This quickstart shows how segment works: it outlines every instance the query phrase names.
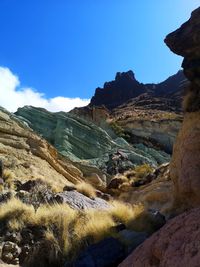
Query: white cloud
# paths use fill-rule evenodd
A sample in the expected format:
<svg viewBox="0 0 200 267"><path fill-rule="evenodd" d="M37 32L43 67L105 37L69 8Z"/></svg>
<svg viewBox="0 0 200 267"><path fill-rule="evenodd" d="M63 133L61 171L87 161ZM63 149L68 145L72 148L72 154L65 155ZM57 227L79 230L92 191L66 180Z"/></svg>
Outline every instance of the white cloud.
<svg viewBox="0 0 200 267"><path fill-rule="evenodd" d="M15 112L18 107L22 107L26 105L31 105L37 107L41 107L53 112L62 111L68 111L76 107L86 106L89 102L89 99L73 98L62 97L60 96L52 98L46 98L44 94L37 91L31 88L24 88L20 87L20 83L19 78L8 69L4 67L0 67L0 106L5 108L11 112Z"/></svg>

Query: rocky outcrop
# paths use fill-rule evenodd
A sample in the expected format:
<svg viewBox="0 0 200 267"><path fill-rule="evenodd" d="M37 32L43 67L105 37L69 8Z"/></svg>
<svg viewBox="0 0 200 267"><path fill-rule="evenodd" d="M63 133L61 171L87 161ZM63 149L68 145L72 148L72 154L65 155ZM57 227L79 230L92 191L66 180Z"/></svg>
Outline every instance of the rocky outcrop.
<svg viewBox="0 0 200 267"><path fill-rule="evenodd" d="M65 203L67 204L74 209L82 210L85 209L100 209L98 210L108 209L109 207L109 206L105 200L101 199L96 197L97 198L92 199L76 191L63 191L65 192L58 193L55 197L55 201L59 203Z"/></svg>
<svg viewBox="0 0 200 267"><path fill-rule="evenodd" d="M19 108L16 114L19 118L24 120L31 128L40 134L56 147L61 154L78 163L81 169L80 162L83 166L83 172L87 171L84 165L88 165L98 167L106 173L107 163L112 156L119 150L126 155L129 160L129 165L124 168L129 168L136 164L136 165L145 163L149 163L151 165L156 165L169 161L169 155L165 152L154 149L150 149L147 147L134 147L127 142L121 137L117 136L113 137L100 127L88 120L83 119L73 114L63 112L53 113L47 111L43 109L30 107ZM98 175L102 176L101 174L97 173Z"/></svg>
<svg viewBox="0 0 200 267"><path fill-rule="evenodd" d="M163 227L159 231L154 234L141 245L123 262L118 267L127 267L162 266L169 267L174 266L178 267L189 266L193 267L195 266L199 266L200 258L199 242L200 234L200 209L198 208L182 214L171 220Z"/></svg>
<svg viewBox="0 0 200 267"><path fill-rule="evenodd" d="M95 95L91 100L90 106L98 106L105 105L108 109L112 109L120 105L130 99L146 92L146 90L145 86L137 81L133 72L132 71L128 71L128 72L117 73L114 81L108 82L105 83L103 89L101 88L97 88L95 92Z"/></svg>
<svg viewBox="0 0 200 267"><path fill-rule="evenodd" d="M123 129L130 137L130 142L134 144L139 142L141 143L148 144L153 147L158 147L162 150L170 154L172 153L173 145L175 141L177 135L182 123L182 116L177 115L164 112L156 113L150 111L144 110L133 109L125 110L123 109L122 115L119 116L116 121L119 126L123 128Z"/></svg>
<svg viewBox="0 0 200 267"><path fill-rule="evenodd" d="M4 168L9 170L13 175L16 179L23 180L40 178L59 185L64 186L67 181L74 183L81 180L82 173L79 169L74 166L71 162L61 158L57 152L57 150L46 141L35 133L29 128L21 121L15 116L2 108L0 108L0 157L4 164Z"/></svg>
<svg viewBox="0 0 200 267"><path fill-rule="evenodd" d="M184 103L186 114L185 114L182 128L178 136L174 149L173 157L171 165L171 176L173 180L175 189L175 200L181 205L192 207L196 206L200 204L200 198L199 194L200 186L200 77L200 38L199 40L200 32L200 8L199 8L193 12L191 18L176 31L168 35L165 41L172 51L184 57L183 66L185 75L191 82L189 86L187 95L185 97Z"/></svg>
<svg viewBox="0 0 200 267"><path fill-rule="evenodd" d="M114 81L108 82L105 83L103 88L97 88L94 95L91 100L89 107L96 106L101 106L103 105L110 110L112 110L117 107L126 103L127 104L131 101L137 105L141 105L145 106L150 103L142 101L135 101L136 98L137 100L140 96L147 95L151 102L151 108L163 110L173 110L180 111L181 109L180 100L182 96L185 85L187 81L182 71L180 71L176 74L170 77L165 81L158 84L145 84L139 83L135 78L135 74L131 71L119 73L117 73Z"/></svg>

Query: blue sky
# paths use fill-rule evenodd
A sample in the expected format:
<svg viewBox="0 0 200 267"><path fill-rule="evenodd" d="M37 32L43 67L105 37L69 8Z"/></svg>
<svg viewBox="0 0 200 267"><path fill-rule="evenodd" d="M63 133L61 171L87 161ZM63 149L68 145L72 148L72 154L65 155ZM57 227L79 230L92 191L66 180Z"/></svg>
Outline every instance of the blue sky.
<svg viewBox="0 0 200 267"><path fill-rule="evenodd" d="M39 92L44 93L46 98L53 98L59 96L71 98L77 97L89 99L93 95L95 88L114 78L116 72L132 69L135 73L138 80L145 83L150 82L159 82L178 71L180 67L182 59L169 51L163 40L168 33L174 30L189 18L191 11L200 5L200 0L169 0L165 1L159 0L0 0L0 66L8 68L12 74L17 75L22 88L33 88Z"/></svg>

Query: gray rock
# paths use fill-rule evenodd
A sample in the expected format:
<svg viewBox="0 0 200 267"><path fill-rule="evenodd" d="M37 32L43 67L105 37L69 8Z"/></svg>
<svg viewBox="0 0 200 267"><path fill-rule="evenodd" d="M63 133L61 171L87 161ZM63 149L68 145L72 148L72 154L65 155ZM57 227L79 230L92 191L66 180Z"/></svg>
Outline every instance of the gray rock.
<svg viewBox="0 0 200 267"><path fill-rule="evenodd" d="M64 192L56 194L55 198L53 199L59 203L66 203L70 206L75 209L81 210L86 209L92 209L90 208L96 209L100 209L100 210L109 208L109 204L104 200L100 198L96 197L95 199L91 199L84 195L76 191L64 191Z"/></svg>

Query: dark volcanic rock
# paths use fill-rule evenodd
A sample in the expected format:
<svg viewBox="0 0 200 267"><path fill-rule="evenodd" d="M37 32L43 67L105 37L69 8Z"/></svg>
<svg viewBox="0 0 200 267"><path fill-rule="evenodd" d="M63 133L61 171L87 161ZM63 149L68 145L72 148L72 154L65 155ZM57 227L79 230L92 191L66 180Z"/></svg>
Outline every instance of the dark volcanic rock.
<svg viewBox="0 0 200 267"><path fill-rule="evenodd" d="M95 94L95 95L91 100L90 106L98 106L105 105L108 109L112 109L120 105L128 100L146 92L146 89L144 85L140 83L136 80L133 72L132 71L128 71L128 72L117 73L114 81L104 83L104 88L97 88Z"/></svg>
<svg viewBox="0 0 200 267"><path fill-rule="evenodd" d="M184 75L182 70L176 74L170 77L164 81L158 84L144 84L140 83L136 80L133 71L129 71L127 72L117 73L114 81L108 82L105 83L103 88L97 88L94 95L91 100L89 106L101 106L103 105L107 108L111 110L123 104L128 103L130 100L138 106L146 106L151 109L168 110L180 110L181 108L180 100L182 97L185 86L187 84L187 80Z"/></svg>

